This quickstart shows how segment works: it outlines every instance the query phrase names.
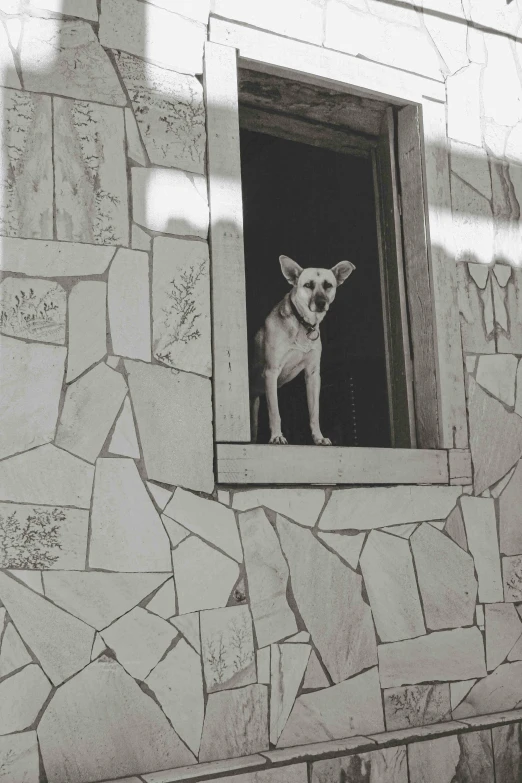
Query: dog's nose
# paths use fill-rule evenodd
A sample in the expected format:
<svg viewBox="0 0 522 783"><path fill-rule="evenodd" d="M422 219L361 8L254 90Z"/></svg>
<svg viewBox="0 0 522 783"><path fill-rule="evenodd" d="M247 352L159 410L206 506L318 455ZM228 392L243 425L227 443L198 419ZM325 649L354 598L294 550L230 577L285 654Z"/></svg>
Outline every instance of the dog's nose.
<svg viewBox="0 0 522 783"><path fill-rule="evenodd" d="M318 311L322 311L325 309L326 303L326 299L320 298L316 298L315 301L316 308Z"/></svg>

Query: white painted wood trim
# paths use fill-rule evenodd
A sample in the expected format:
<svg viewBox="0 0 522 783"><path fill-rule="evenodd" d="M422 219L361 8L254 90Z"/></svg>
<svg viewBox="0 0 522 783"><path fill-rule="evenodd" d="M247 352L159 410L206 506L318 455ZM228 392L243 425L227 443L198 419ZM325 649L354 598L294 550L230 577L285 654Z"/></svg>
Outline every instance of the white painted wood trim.
<svg viewBox="0 0 522 783"><path fill-rule="evenodd" d="M217 482L224 484L256 484L301 485L317 483L326 484L449 484L448 455L446 450L398 449L351 447L277 446L266 445L217 443Z"/></svg>
<svg viewBox="0 0 522 783"><path fill-rule="evenodd" d="M237 49L242 61L241 66L248 67L248 61L255 63L255 69L269 71L270 67L276 68L279 75L311 81L315 78L322 84L329 81L336 89L349 88L350 93L360 91L367 96L379 97L398 104L419 103L426 97L439 101L445 101L445 87L442 81L438 81L342 53L244 26L239 24L211 17L209 31L209 40Z"/></svg>
<svg viewBox="0 0 522 783"><path fill-rule="evenodd" d="M213 311L214 411L216 440L250 441L250 425L248 379L248 358L245 279L243 237L243 215L239 139L237 75L237 55L235 49L207 41L205 49L205 93L207 117L209 202L210 214L211 287Z"/></svg>

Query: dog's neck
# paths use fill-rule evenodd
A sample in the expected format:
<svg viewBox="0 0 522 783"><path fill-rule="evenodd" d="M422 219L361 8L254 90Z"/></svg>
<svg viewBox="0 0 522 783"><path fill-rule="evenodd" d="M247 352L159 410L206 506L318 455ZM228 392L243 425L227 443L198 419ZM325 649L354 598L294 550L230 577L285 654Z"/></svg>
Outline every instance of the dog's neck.
<svg viewBox="0 0 522 783"><path fill-rule="evenodd" d="M325 316L326 312L313 312L307 307L302 305L294 295L294 289L287 295L295 308L303 320L304 321L311 326L319 326Z"/></svg>

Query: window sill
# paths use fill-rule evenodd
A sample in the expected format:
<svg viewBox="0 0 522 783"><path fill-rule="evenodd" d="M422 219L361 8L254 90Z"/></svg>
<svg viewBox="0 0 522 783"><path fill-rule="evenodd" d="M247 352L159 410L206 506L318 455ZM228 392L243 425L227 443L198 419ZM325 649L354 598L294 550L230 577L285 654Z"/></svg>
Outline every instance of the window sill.
<svg viewBox="0 0 522 783"><path fill-rule="evenodd" d="M441 485L471 483L471 458L468 450L443 450L337 447L293 446L219 443L217 447L217 472L218 484L333 484L428 484Z"/></svg>

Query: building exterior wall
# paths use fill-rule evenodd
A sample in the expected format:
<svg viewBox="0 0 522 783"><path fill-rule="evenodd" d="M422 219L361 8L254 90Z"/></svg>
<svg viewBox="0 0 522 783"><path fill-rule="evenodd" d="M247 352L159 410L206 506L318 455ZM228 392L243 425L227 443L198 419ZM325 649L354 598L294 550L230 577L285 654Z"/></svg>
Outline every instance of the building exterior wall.
<svg viewBox="0 0 522 783"><path fill-rule="evenodd" d="M212 0L97 0L0 0L1 168L0 191L0 779L8 783L83 783L142 775L150 783L198 776L191 769L161 777L146 773L225 760L231 763L202 768L201 776L236 771L242 783L365 781L392 783L490 782L514 783L522 778L518 708L522 700L522 329L522 5L519 0L424 0L422 12L392 0ZM452 213L447 264L456 266L473 481L444 486L238 487L217 485L214 476L210 279L203 58L209 15L389 66L390 76L409 72L440 82L446 88ZM299 747L357 736L353 742L307 752Z"/></svg>

